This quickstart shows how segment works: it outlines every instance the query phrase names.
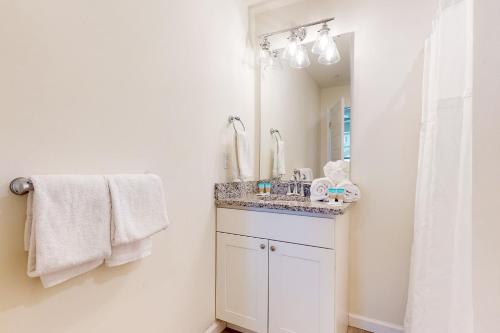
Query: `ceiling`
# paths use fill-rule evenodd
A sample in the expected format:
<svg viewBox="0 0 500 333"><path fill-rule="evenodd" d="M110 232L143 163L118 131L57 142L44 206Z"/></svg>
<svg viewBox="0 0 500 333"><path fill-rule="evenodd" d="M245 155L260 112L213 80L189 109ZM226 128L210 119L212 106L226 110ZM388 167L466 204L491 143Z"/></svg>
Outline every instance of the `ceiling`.
<svg viewBox="0 0 500 333"><path fill-rule="evenodd" d="M245 0L247 7L251 10L254 15L268 11L288 6L295 3L306 1L304 0Z"/></svg>

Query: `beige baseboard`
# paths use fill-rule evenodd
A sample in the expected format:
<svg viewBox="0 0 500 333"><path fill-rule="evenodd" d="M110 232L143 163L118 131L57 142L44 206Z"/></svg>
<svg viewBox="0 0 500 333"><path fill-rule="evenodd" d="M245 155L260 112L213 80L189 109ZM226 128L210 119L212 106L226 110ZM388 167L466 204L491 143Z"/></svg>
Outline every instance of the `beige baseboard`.
<svg viewBox="0 0 500 333"><path fill-rule="evenodd" d="M351 313L349 315L349 326L355 327L361 329L371 332L378 333L404 333L404 328L400 325L399 325L366 317ZM220 320L216 320L204 333L219 333L223 332L226 327L233 328L245 332L252 332L234 325L228 324Z"/></svg>
<svg viewBox="0 0 500 333"><path fill-rule="evenodd" d="M349 316L349 324L350 326L365 330L370 332L379 333L403 333L404 329L403 326L387 322L361 316L356 314L350 313Z"/></svg>
<svg viewBox="0 0 500 333"><path fill-rule="evenodd" d="M226 323L222 321L218 320L217 320L211 324L204 333L219 333L223 332L226 327Z"/></svg>

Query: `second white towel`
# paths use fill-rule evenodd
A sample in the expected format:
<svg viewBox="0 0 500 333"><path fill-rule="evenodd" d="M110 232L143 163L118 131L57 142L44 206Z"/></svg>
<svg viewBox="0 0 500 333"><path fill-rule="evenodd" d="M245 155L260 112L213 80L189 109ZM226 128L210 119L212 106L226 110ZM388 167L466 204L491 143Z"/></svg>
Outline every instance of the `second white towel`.
<svg viewBox="0 0 500 333"><path fill-rule="evenodd" d="M169 223L165 203L165 198L161 178L156 175L151 174L135 175L119 175L105 176L108 180L112 206L111 211L111 234L112 256L105 261L106 266L115 266L120 265L143 258L151 254L152 244L151 236L167 227Z"/></svg>
<svg viewBox="0 0 500 333"><path fill-rule="evenodd" d="M361 192L358 186L354 184L349 180L345 180L340 182L337 186L345 189L345 197L344 201L347 202L355 202L361 199Z"/></svg>

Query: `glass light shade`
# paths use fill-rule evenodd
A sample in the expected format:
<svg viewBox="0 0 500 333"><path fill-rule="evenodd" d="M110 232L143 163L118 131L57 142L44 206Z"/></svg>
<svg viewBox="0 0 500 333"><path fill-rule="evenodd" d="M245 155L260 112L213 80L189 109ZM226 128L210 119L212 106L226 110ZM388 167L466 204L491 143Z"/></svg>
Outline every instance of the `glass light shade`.
<svg viewBox="0 0 500 333"><path fill-rule="evenodd" d="M295 56L300 45L298 38L296 36L292 36L289 41L282 54L282 58L285 60L290 60Z"/></svg>
<svg viewBox="0 0 500 333"><path fill-rule="evenodd" d="M302 44L299 44L296 51L294 56L289 60L289 63L290 67L298 69L304 68L309 66L310 65L310 61L307 50Z"/></svg>
<svg viewBox="0 0 500 333"><path fill-rule="evenodd" d="M260 63L263 68L265 68L271 66L274 60L274 59L270 51L269 50L261 49L260 54Z"/></svg>
<svg viewBox="0 0 500 333"><path fill-rule="evenodd" d="M332 40L331 42L324 52L319 56L318 61L320 64L327 65L331 65L336 63L340 61L341 59L336 43Z"/></svg>
<svg viewBox="0 0 500 333"><path fill-rule="evenodd" d="M329 46L333 41L330 31L328 27L324 27L318 32L318 37L313 46L311 51L315 54L320 55L326 51Z"/></svg>
<svg viewBox="0 0 500 333"><path fill-rule="evenodd" d="M275 50L273 51L272 52L272 62L269 67L270 69L277 70L282 70L283 68L283 66L281 60L279 56L279 51Z"/></svg>

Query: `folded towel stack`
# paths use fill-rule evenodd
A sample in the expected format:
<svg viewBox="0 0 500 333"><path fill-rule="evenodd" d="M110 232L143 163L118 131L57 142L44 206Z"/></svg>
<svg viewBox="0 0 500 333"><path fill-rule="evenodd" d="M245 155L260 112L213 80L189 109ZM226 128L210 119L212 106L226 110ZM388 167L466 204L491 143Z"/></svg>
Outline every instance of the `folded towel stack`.
<svg viewBox="0 0 500 333"><path fill-rule="evenodd" d="M328 189L333 186L333 184L329 178L325 177L326 178L322 178L314 179L311 185L310 190L310 197L311 201L322 201L328 198Z"/></svg>
<svg viewBox="0 0 500 333"><path fill-rule="evenodd" d="M339 160L334 162L331 161L326 163L323 169L324 171L325 176L329 178L334 184L336 184L344 180L347 180L349 176L349 161Z"/></svg>
<svg viewBox="0 0 500 333"><path fill-rule="evenodd" d="M30 177L35 190L29 193L25 231L25 249L28 253L28 276L40 278L44 287L50 287L96 268L105 261L107 266L115 266L145 257L151 253L151 235L166 228L168 223L161 179L153 175L92 176L34 176Z"/></svg>
<svg viewBox="0 0 500 333"><path fill-rule="evenodd" d="M313 181L310 189L311 197L311 201L322 201L327 199L328 195L328 187L341 187L345 189L345 196L344 201L349 203L357 201L361 198L361 192L358 186L354 184L348 179L349 171L349 162L341 160L338 161L326 163L324 167L325 178L320 178Z"/></svg>

